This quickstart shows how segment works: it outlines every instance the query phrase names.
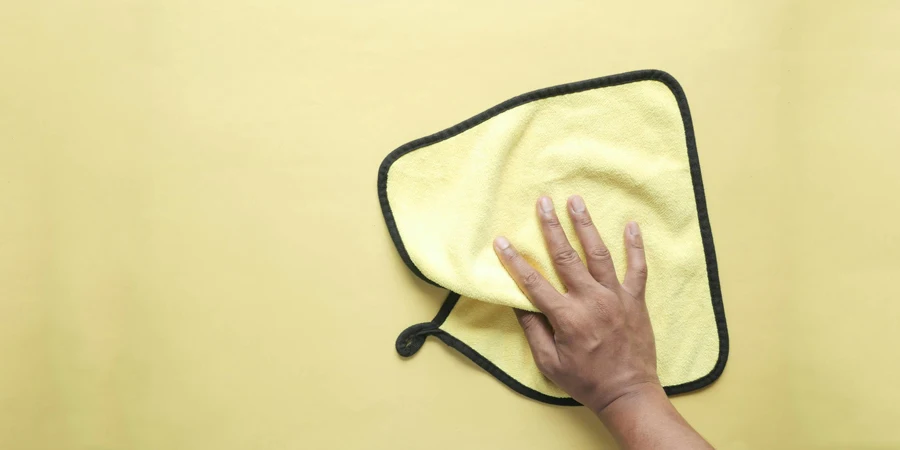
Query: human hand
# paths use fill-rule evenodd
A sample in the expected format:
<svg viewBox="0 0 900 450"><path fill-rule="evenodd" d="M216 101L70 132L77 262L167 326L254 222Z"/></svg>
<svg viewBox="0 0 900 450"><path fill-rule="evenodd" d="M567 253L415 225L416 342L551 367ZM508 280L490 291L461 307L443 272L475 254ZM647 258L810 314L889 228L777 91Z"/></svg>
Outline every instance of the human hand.
<svg viewBox="0 0 900 450"><path fill-rule="evenodd" d="M568 291L561 294L520 255L506 238L498 237L493 245L503 264L521 289L543 314L515 310L540 371L578 401L592 409L610 430L622 447L630 449L708 449L712 448L682 417L667 398L657 375L655 341L644 295L648 272L641 232L636 222L628 222L624 235L627 265L624 281L620 283L609 251L600 236L581 197L569 197L567 209L587 259L586 266L568 241L550 199L544 196L538 201L537 210L545 240L557 273Z"/></svg>
<svg viewBox="0 0 900 450"><path fill-rule="evenodd" d="M550 199L544 196L538 201L537 210L545 240L557 273L569 292L560 293L518 253L505 237L495 239L494 247L503 264L525 294L543 314L516 310L519 321L524 330L536 363L541 372L577 400L600 414L616 400L648 388L661 390L656 368L656 354L654 337L644 297L647 269L641 233L635 221L629 223L624 234L628 262L624 280L620 283L609 251L601 238L581 197L575 195L569 199L567 208L587 260L585 265L568 241Z"/></svg>

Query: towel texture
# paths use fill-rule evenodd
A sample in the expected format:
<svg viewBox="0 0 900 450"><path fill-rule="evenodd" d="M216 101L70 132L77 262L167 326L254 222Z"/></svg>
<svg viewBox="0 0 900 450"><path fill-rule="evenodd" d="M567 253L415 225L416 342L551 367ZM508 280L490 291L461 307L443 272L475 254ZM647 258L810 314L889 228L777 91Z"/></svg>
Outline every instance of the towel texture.
<svg viewBox="0 0 900 450"><path fill-rule="evenodd" d="M559 289L563 289L544 246L533 204L540 195L548 195L560 206L570 194L582 194L619 268L624 267L623 226L629 219L641 223L650 271L646 296L657 341L660 378L671 394L707 386L719 376L727 358L727 335L713 245L687 100L675 79L661 71L638 71L543 89L516 97L453 127L402 146L387 156L379 171L379 196L389 231L404 261L418 276L453 292L434 321L412 327L398 338L398 352L411 355L429 333L458 349L506 384L535 399L560 404L575 403L538 372L510 307L536 310L505 271L491 247L494 236L507 236L525 257ZM568 236L576 236L566 214L559 214Z"/></svg>

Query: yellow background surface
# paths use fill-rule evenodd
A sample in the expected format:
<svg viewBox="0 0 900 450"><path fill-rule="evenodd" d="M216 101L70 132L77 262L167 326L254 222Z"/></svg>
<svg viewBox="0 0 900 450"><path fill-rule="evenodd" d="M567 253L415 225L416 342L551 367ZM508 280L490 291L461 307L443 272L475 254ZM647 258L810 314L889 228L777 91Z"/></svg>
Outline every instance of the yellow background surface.
<svg viewBox="0 0 900 450"><path fill-rule="evenodd" d="M380 160L396 146L458 122L504 99L536 88L640 68L666 69L683 84L691 106L716 245L731 340L731 356L723 377L709 389L675 399L675 404L695 427L720 448L900 448L900 356L900 261L900 150L900 3L888 1L824 2L459 2L135 1L4 1L0 17L0 446L4 449L314 449L601 448L612 444L599 422L583 409L548 406L522 398L440 343L430 342L411 361L401 361L392 345L400 329L433 316L444 293L414 279L396 254L381 219L374 186Z"/></svg>

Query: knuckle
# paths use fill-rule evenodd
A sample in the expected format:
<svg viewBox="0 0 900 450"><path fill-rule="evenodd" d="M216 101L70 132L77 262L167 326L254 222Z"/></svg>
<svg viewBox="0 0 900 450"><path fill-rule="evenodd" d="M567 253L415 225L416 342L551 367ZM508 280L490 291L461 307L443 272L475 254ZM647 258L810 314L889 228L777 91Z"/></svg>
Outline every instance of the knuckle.
<svg viewBox="0 0 900 450"><path fill-rule="evenodd" d="M586 228L592 227L594 224L590 215L589 215L585 213L581 215L576 219L576 223L581 227Z"/></svg>
<svg viewBox="0 0 900 450"><path fill-rule="evenodd" d="M601 320L605 320L609 318L610 315L607 307L603 303L597 302L592 305L593 312L595 317Z"/></svg>
<svg viewBox="0 0 900 450"><path fill-rule="evenodd" d="M549 229L561 229L562 227L560 220L555 215L545 219L545 222Z"/></svg>
<svg viewBox="0 0 900 450"><path fill-rule="evenodd" d="M522 283L525 288L533 288L537 287L540 283L541 276L537 272L532 270L526 274L522 278Z"/></svg>
<svg viewBox="0 0 900 450"><path fill-rule="evenodd" d="M593 247L588 251L588 257L595 261L603 262L607 261L611 259L611 254L607 247L602 245L597 246Z"/></svg>
<svg viewBox="0 0 900 450"><path fill-rule="evenodd" d="M566 266L573 265L580 262L580 258L576 251L572 248L568 248L557 252L554 256L554 262L558 265Z"/></svg>
<svg viewBox="0 0 900 450"><path fill-rule="evenodd" d="M559 326L564 333L567 329L568 331L575 330L579 328L579 319L575 315L568 312L561 312L556 315L556 319Z"/></svg>
<svg viewBox="0 0 900 450"><path fill-rule="evenodd" d="M642 278L646 278L648 274L648 268L647 266L644 262L643 264L639 264L634 266L633 268L634 274Z"/></svg>
<svg viewBox="0 0 900 450"><path fill-rule="evenodd" d="M521 316L520 315L519 320L520 324L523 329L527 330L531 329L536 326L537 318L532 314L525 314Z"/></svg>
<svg viewBox="0 0 900 450"><path fill-rule="evenodd" d="M616 312L610 303L600 300L601 301L592 302L591 304L593 312L596 318L601 321L608 323L616 317Z"/></svg>

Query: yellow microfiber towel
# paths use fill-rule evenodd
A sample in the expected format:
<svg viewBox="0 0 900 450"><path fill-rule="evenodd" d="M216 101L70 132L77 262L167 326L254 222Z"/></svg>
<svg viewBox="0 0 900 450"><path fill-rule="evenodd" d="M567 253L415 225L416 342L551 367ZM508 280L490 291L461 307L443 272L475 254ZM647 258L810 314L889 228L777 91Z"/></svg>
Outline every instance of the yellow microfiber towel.
<svg viewBox="0 0 900 450"><path fill-rule="evenodd" d="M520 95L450 128L403 145L387 156L380 168L378 182L379 199L389 232L404 262L418 277L452 291L434 320L409 327L397 340L397 352L408 357L420 348L430 334L458 350L514 390L536 400L563 405L578 405L538 371L511 307L537 311L506 272L494 252L491 241L500 234L509 238L524 257L561 291L563 287L554 271L533 210L534 201L543 194L564 205L566 197L579 193L594 213L594 221L620 268L624 266L625 251L619 235L627 220L641 223L650 274L645 294L657 342L659 376L670 395L706 387L721 375L727 358L728 338L714 249L688 104L680 84L666 72L647 69L552 87ZM575 234L565 214L559 216L569 237Z"/></svg>

